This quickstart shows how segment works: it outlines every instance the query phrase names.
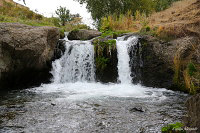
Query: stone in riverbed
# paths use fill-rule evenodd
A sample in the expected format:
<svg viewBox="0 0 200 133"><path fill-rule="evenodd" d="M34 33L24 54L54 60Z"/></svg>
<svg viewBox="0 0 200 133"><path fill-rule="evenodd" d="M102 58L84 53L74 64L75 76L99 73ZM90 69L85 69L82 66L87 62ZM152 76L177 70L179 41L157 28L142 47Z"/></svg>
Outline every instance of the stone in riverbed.
<svg viewBox="0 0 200 133"><path fill-rule="evenodd" d="M146 109L145 108L140 106L137 106L132 108L128 111L131 113L136 112L142 112L140 113L145 112L146 112Z"/></svg>

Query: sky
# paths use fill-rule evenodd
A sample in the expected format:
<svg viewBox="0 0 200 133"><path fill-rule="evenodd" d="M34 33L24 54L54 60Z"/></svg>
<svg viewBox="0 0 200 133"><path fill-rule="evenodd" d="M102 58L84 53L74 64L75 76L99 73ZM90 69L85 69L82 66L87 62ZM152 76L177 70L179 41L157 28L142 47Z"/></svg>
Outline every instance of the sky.
<svg viewBox="0 0 200 133"><path fill-rule="evenodd" d="M70 13L74 14L79 13L83 19L83 23L87 24L88 26L93 27L92 25L93 21L91 17L91 14L87 12L86 5L82 5L77 2L73 0L26 0L26 4L25 6L29 7L30 9L34 11L37 10L38 12L39 13L47 17L56 16L55 11L59 6L65 7L70 10ZM23 1L24 0L12 0L14 1L23 5L24 5Z"/></svg>

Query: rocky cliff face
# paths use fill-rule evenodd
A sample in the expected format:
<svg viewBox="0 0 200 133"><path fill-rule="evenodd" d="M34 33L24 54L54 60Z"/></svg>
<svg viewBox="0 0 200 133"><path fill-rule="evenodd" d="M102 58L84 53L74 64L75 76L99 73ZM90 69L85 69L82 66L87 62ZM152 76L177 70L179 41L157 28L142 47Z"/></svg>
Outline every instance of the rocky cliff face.
<svg viewBox="0 0 200 133"><path fill-rule="evenodd" d="M51 65L50 62L52 58L54 53L54 49L59 38L59 32L57 28L47 27L35 27L19 24L4 23L0 23L0 88L9 88L28 87L37 84L41 83L41 81L47 81L50 75L48 73Z"/></svg>
<svg viewBox="0 0 200 133"><path fill-rule="evenodd" d="M197 37L186 37L178 39L168 42L161 41L153 37L149 36L143 36L142 41L141 39L142 47L142 58L143 62L142 73L142 81L144 85L151 86L168 88L172 88L177 90L181 90L182 89L185 91L189 92L194 93L193 90L194 91L198 92L199 82L199 77L198 79L199 71L199 65L200 60L199 55L200 57L199 51L200 53L199 44L199 38ZM192 70L190 70L191 68L192 66Z"/></svg>

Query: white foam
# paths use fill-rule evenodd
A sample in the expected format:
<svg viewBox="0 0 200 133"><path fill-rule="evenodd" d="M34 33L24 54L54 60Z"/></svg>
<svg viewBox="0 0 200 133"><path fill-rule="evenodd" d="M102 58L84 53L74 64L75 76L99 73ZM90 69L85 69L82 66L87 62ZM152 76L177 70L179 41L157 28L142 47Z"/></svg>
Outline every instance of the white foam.
<svg viewBox="0 0 200 133"><path fill-rule="evenodd" d="M35 92L42 93L61 93L64 97L63 101L65 99L78 100L82 100L90 98L94 98L111 97L127 97L140 98L155 97L162 98L163 101L166 98L163 96L163 92L167 90L165 89L156 89L144 87L140 85L124 84L108 84L80 82L76 82L76 83L55 84L49 84L43 85L39 87L34 89Z"/></svg>

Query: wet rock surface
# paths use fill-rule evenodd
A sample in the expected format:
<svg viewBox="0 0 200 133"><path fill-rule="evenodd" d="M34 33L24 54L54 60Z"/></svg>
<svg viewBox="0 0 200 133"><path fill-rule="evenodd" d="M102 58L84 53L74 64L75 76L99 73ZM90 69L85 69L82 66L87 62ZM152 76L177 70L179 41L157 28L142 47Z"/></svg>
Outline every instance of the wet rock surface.
<svg viewBox="0 0 200 133"><path fill-rule="evenodd" d="M141 43L140 49L141 47L140 57L142 61L142 64L139 70L140 70L140 75L141 79L140 79L143 85L151 87L170 88L173 84L173 75L174 77L173 65L169 63L167 59L164 59L164 55L156 53L160 50L156 47L163 46L163 47L169 44L163 44L157 40L151 41L153 40L143 38L140 43ZM170 60L170 62L173 62L173 60Z"/></svg>
<svg viewBox="0 0 200 133"><path fill-rule="evenodd" d="M65 46L66 40L62 39L60 39L57 44L54 52L54 59L52 60L55 60L61 58L65 51Z"/></svg>

